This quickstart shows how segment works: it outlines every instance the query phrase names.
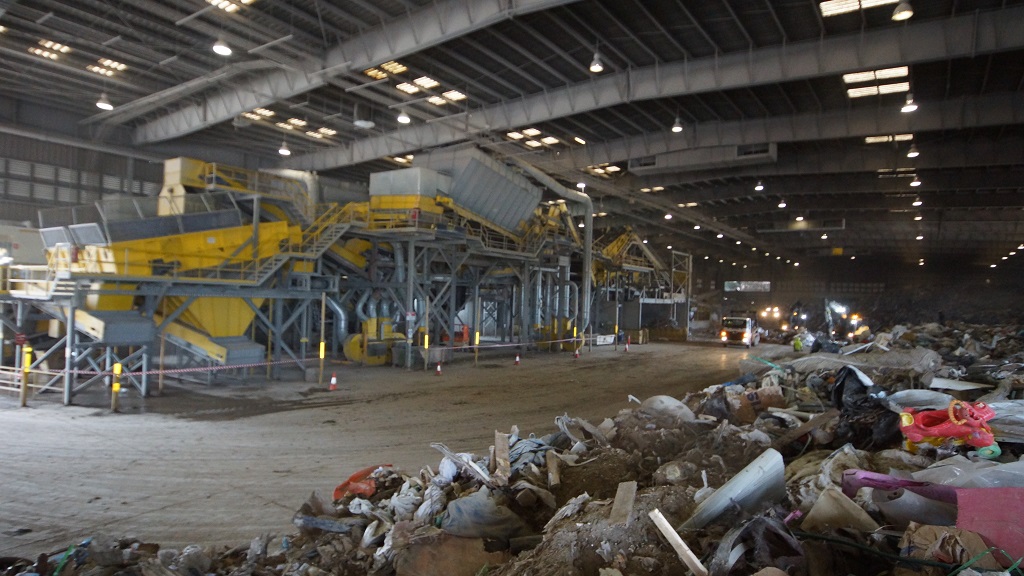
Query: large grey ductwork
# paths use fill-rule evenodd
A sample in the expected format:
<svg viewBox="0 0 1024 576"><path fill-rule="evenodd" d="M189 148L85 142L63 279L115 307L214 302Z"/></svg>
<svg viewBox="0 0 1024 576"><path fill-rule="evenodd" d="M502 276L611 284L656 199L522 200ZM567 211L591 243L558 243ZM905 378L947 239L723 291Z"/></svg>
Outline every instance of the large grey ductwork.
<svg viewBox="0 0 1024 576"><path fill-rule="evenodd" d="M348 321L348 313L337 301L332 298L327 298L326 302L329 308L333 311L336 316L335 333L335 340L338 342L342 342L349 336L347 327Z"/></svg>
<svg viewBox="0 0 1024 576"><path fill-rule="evenodd" d="M582 333L589 327L591 302L592 253L593 233L593 204L591 198L584 193L563 186L545 173L517 158L511 157L507 159L540 183L568 201L579 204L584 213L583 269L581 281L583 293L580 302L582 317L578 325Z"/></svg>
<svg viewBox="0 0 1024 576"><path fill-rule="evenodd" d="M357 318L360 322L366 322L369 318L363 308L368 300L372 294L372 290L367 290L358 300L355 306L355 310Z"/></svg>

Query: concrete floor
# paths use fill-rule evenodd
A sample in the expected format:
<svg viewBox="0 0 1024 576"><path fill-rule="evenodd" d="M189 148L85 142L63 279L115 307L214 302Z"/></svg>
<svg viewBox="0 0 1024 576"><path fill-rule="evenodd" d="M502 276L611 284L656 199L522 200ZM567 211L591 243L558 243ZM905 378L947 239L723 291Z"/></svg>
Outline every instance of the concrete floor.
<svg viewBox="0 0 1024 576"><path fill-rule="evenodd" d="M523 433L545 434L555 430L553 418L564 413L598 422L627 407L627 394L643 398L656 394L680 395L737 377L739 361L752 351L714 345L662 343L631 347L630 352L602 347L575 360L567 353L531 353L515 368L513 351L485 357L474 367L471 355L459 356L439 377L431 372L335 365L341 386L334 392L297 380L212 386L190 384L168 385L162 396L141 399L131 392L125 394L121 413L110 413L107 393L100 387L76 397L76 406L62 407L57 393L32 398L29 409L18 408L16 397L0 395L0 556L25 556L59 550L93 535L131 536L168 546L241 544L262 533L282 535L294 532L289 519L311 492L318 489L329 495L334 486L358 469L375 464L393 464L413 473L426 464L436 468L441 456L428 445L440 441L457 451L485 453L495 431L518 425ZM765 355L780 346L763 345L751 352Z"/></svg>

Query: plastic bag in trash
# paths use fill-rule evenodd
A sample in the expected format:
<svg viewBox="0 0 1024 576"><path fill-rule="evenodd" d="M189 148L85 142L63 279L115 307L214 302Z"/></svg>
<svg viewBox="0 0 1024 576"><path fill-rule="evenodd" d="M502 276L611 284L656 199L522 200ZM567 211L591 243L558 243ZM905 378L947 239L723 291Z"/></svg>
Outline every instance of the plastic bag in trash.
<svg viewBox="0 0 1024 576"><path fill-rule="evenodd" d="M529 535L531 531L522 519L508 508L498 504L486 489L481 489L472 494L450 502L441 520L440 528L451 535L473 538L491 538L501 540L507 540L514 537Z"/></svg>

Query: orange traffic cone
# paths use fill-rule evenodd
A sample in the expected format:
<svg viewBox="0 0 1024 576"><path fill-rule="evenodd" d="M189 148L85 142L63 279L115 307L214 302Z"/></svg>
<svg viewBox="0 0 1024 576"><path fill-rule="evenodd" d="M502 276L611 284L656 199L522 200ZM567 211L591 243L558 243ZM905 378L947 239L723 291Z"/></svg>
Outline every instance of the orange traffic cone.
<svg viewBox="0 0 1024 576"><path fill-rule="evenodd" d="M332 374L329 386L329 391L336 391L337 389L337 381L336 372Z"/></svg>
<svg viewBox="0 0 1024 576"><path fill-rule="evenodd" d="M435 374L437 376L441 376L442 372L441 366L441 362L437 362Z"/></svg>
<svg viewBox="0 0 1024 576"><path fill-rule="evenodd" d="M627 339L625 345L625 347L624 351L627 352L629 351L630 337L631 336L627 335Z"/></svg>
<svg viewBox="0 0 1024 576"><path fill-rule="evenodd" d="M515 357L515 366L519 366L520 364L520 355L517 353Z"/></svg>

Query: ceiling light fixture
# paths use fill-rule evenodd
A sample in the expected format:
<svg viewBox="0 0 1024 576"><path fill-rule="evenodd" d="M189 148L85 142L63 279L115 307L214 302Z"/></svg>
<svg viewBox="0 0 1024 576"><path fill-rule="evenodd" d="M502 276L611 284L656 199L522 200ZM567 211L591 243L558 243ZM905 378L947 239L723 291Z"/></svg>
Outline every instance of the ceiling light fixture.
<svg viewBox="0 0 1024 576"><path fill-rule="evenodd" d="M106 92L101 93L99 100L96 103L97 108L106 111L111 111L114 107L108 98Z"/></svg>
<svg viewBox="0 0 1024 576"><path fill-rule="evenodd" d="M924 236L921 234L919 234L914 238L919 241L924 239Z"/></svg>
<svg viewBox="0 0 1024 576"><path fill-rule="evenodd" d="M232 55L232 50L222 39L218 38L216 42L213 44L212 49L216 54L226 57Z"/></svg>
<svg viewBox="0 0 1024 576"><path fill-rule="evenodd" d="M914 221L920 221L923 219L923 215L919 214L918 214L914 216Z"/></svg>
<svg viewBox="0 0 1024 576"><path fill-rule="evenodd" d="M918 105L914 102L913 94L908 92L905 102L902 108L901 107L901 112L906 113L910 113L915 111L918 109Z"/></svg>
<svg viewBox="0 0 1024 576"><path fill-rule="evenodd" d="M921 197L915 197L914 201L912 202L912 206L915 207L920 207L923 203L923 201L919 198Z"/></svg>
<svg viewBox="0 0 1024 576"><path fill-rule="evenodd" d="M920 179L916 176L915 176L913 180L910 182L910 186L913 187L919 187L922 183Z"/></svg>
<svg viewBox="0 0 1024 576"><path fill-rule="evenodd" d="M754 189L756 191L762 191L764 190L764 186L762 182L762 181L759 180L755 186Z"/></svg>
<svg viewBox="0 0 1024 576"><path fill-rule="evenodd" d="M693 227L694 230L699 230L701 229L701 225L697 224L696 223Z"/></svg>
<svg viewBox="0 0 1024 576"><path fill-rule="evenodd" d="M902 0L897 5L891 17L892 21L904 21L910 18L914 15L914 11L909 1L907 0Z"/></svg>
<svg viewBox="0 0 1024 576"><path fill-rule="evenodd" d="M280 155L285 156L290 156L291 152L287 145L286 140L283 140L281 145L278 151Z"/></svg>
<svg viewBox="0 0 1024 576"><path fill-rule="evenodd" d="M397 121L402 124L409 124L411 121L411 119L405 110L402 110L398 116Z"/></svg>
<svg viewBox="0 0 1024 576"><path fill-rule="evenodd" d="M673 216L671 215L673 214L665 214L664 218L667 220L671 220Z"/></svg>
<svg viewBox="0 0 1024 576"><path fill-rule="evenodd" d="M823 240L827 240L828 238L828 237L827 233L823 233L820 238Z"/></svg>
<svg viewBox="0 0 1024 576"><path fill-rule="evenodd" d="M680 133L683 131L683 127L680 118L677 116L671 129L673 133Z"/></svg>
<svg viewBox="0 0 1024 576"><path fill-rule="evenodd" d="M719 232L716 236L716 238L720 239L724 238L724 234L720 233Z"/></svg>
<svg viewBox="0 0 1024 576"><path fill-rule="evenodd" d="M800 215L799 215L795 217L795 221L800 222L804 221L804 216Z"/></svg>
<svg viewBox="0 0 1024 576"><path fill-rule="evenodd" d="M919 156L920 154L919 150L916 147L916 145L912 144L908 151L907 155L905 155L909 158L915 158Z"/></svg>
<svg viewBox="0 0 1024 576"><path fill-rule="evenodd" d="M592 62L591 62L589 67L589 71L594 74L601 73L604 69L603 64L599 52L595 51Z"/></svg>
<svg viewBox="0 0 1024 576"><path fill-rule="evenodd" d="M782 209L787 207L787 204L785 200L781 198L778 204L778 208Z"/></svg>

